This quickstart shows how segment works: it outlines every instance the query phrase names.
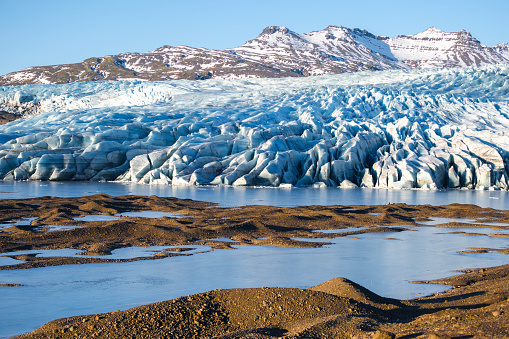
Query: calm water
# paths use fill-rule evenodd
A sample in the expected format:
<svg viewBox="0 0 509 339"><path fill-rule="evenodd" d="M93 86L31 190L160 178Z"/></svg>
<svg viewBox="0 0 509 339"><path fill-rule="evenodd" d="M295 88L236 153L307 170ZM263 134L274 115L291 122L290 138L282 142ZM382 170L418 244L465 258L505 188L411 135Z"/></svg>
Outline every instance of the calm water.
<svg viewBox="0 0 509 339"><path fill-rule="evenodd" d="M490 207L498 209L509 209L509 192L503 191L452 190L446 191L394 190L375 189L303 188L263 188L241 187L178 187L155 185L85 182L4 182L0 181L0 198L25 198L47 196L71 197L104 193L114 196L126 195L130 194L147 196L151 195L166 196L220 203L224 206L259 205L290 206L315 205L370 205L394 203L421 204L441 205L455 203L475 204L484 207Z"/></svg>
<svg viewBox="0 0 509 339"><path fill-rule="evenodd" d="M469 247L509 247L509 239L477 236L468 236L446 233L457 229L429 227L422 227L417 230L398 233L370 234L358 235L358 239L340 238L333 240L334 244L318 249L302 249L235 246L235 250L217 250L185 257L177 257L131 263L76 265L12 271L0 271L0 283L13 283L27 285L23 287L0 287L0 338L30 331L50 320L75 315L114 311L218 288L232 288L273 286L306 288L336 277L346 277L384 296L404 299L443 290L444 286L409 284L410 280L428 280L454 274L452 270L476 267L485 267L506 264L508 258L498 253L476 254L458 254ZM77 196L104 193L116 196L128 194L170 196L215 202L228 206L255 204L287 206L344 204L353 205L366 205L402 202L410 204L429 204L438 205L458 202L509 210L509 197L506 192L470 191L394 191L367 189L293 189L206 187L164 187L132 184L98 183L58 183L28 182L6 183L0 182L0 198L13 198L47 196ZM196 246L197 253L209 248ZM0 264L12 263L5 257ZM127 253L114 253L116 257Z"/></svg>
<svg viewBox="0 0 509 339"><path fill-rule="evenodd" d="M416 230L399 233L370 234L358 235L359 239L339 238L331 241L335 243L319 249L299 249L258 246L234 246L235 248L196 254L188 257L177 257L129 263L74 265L12 271L0 271L0 282L5 283L14 283L27 285L23 287L0 288L2 299L0 306L0 336L6 337L32 330L52 319L69 316L127 309L135 306L219 288L232 288L273 286L306 288L336 277L346 277L384 296L404 299L443 290L444 286L411 284L410 280L426 280L452 275L452 270L505 264L508 259L499 253L479 254L458 254L462 250L471 247L496 247L509 246L509 239L446 234L453 229L447 228L423 227ZM137 247L124 253L114 253L113 257L124 257L132 255L129 251L140 251ZM196 246L196 251L206 251L208 246Z"/></svg>

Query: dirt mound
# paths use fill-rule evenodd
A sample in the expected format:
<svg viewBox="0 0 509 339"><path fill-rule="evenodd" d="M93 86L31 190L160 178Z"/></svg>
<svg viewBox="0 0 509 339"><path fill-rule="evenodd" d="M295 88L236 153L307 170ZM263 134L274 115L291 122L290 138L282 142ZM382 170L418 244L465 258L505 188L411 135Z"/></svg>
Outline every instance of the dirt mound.
<svg viewBox="0 0 509 339"><path fill-rule="evenodd" d="M244 289L218 290L139 307L128 310L93 316L74 317L50 322L35 331L19 338L44 338L59 337L63 338L82 337L98 337L111 338L116 337L155 338L199 338L210 337L229 338L252 337L267 337L295 335L316 326L324 321L328 323L332 321L349 333L361 333L360 324L367 324L362 318L380 316L375 308L348 299L317 291L288 288L260 288L256 289Z"/></svg>
<svg viewBox="0 0 509 339"><path fill-rule="evenodd" d="M360 285L345 278L335 278L313 287L309 288L309 290L325 292L326 293L346 298L350 298L367 304L386 305L401 306L401 302L395 299L385 298L378 295L365 288Z"/></svg>

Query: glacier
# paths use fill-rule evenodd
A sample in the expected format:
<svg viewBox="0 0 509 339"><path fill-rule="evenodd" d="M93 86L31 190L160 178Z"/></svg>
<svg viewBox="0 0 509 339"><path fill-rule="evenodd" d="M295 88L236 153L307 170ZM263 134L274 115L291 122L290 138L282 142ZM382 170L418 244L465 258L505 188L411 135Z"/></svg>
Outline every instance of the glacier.
<svg viewBox="0 0 509 339"><path fill-rule="evenodd" d="M353 73L302 78L209 80L201 81L180 80L156 82L128 80L121 81L12 86L0 88L0 109L28 108L26 117L0 126L0 180L71 180L116 181L171 185L194 185L356 187L374 187L392 189L440 189L444 188L509 189L509 66L487 66L448 69L400 70Z"/></svg>

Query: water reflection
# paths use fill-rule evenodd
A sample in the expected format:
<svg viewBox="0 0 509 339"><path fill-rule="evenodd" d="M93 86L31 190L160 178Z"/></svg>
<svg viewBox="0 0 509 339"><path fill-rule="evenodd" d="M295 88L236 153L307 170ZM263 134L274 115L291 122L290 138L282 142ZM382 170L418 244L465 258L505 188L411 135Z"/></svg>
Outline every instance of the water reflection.
<svg viewBox="0 0 509 339"><path fill-rule="evenodd" d="M320 188L290 188L218 187L211 186L197 187L188 187L116 183L86 182L6 182L0 181L0 198L25 198L45 196L55 196L66 197L90 195L103 193L115 196L132 194L150 196L150 195L167 196L220 203L225 206L258 205L291 206L318 205L368 205L397 203L443 205L454 203L465 203L498 209L509 209L509 193L505 191L456 190L438 191L404 190Z"/></svg>
<svg viewBox="0 0 509 339"><path fill-rule="evenodd" d="M342 233L358 231L365 230L371 227L356 227L358 228L352 228L338 229L320 230L316 230L312 232L327 233Z"/></svg>
<svg viewBox="0 0 509 339"><path fill-rule="evenodd" d="M509 227L509 223L492 222L488 222L476 221L476 219L460 218L455 218L433 217L429 217L427 221L416 221L417 224L426 225L428 226L437 225L455 222L457 223L476 224L485 226L489 227L490 226Z"/></svg>
<svg viewBox="0 0 509 339"><path fill-rule="evenodd" d="M459 218L454 218L434 217L429 217L430 220L422 221L416 221L417 224L426 225L430 226L435 225L450 223L454 222L461 223L465 223L470 224L475 223L475 219Z"/></svg>
<svg viewBox="0 0 509 339"><path fill-rule="evenodd" d="M175 218L181 218L185 217L177 213L168 212L150 211L139 211L137 212L123 212L117 216L126 217L132 217L153 218L170 217Z"/></svg>
<svg viewBox="0 0 509 339"><path fill-rule="evenodd" d="M195 245L190 248L181 246L158 246L142 247L136 246L116 249L111 252L111 254L105 255L82 255L83 250L69 249L41 250L31 250L0 253L0 258L7 256L18 255L36 255L36 257L83 257L90 258L94 257L106 259L128 259L144 257L151 257L160 252L171 252L177 249L186 249L185 254L194 254L209 251L212 247L203 245ZM21 263L23 262L17 259L15 264ZM4 266L0 262L0 266Z"/></svg>
<svg viewBox="0 0 509 339"><path fill-rule="evenodd" d="M96 214L98 215L87 215L73 218L74 220L79 221L86 222L105 221L113 221L118 220L121 218L118 216L112 216L100 214Z"/></svg>

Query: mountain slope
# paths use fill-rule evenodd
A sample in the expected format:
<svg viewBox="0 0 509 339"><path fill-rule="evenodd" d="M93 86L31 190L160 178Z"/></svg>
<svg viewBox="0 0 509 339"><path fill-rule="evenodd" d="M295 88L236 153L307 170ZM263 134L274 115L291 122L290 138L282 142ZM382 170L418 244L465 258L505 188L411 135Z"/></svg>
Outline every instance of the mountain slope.
<svg viewBox="0 0 509 339"><path fill-rule="evenodd" d="M483 45L470 34L464 30L459 32L447 33L440 30L433 26L424 32L410 36L401 36L387 40L390 48L396 58L405 62L414 68L437 67L455 67L480 66L494 64L503 64L508 62L507 54L503 49L503 45L497 45L493 49Z"/></svg>
<svg viewBox="0 0 509 339"><path fill-rule="evenodd" d="M256 38L239 47L232 49L238 54L249 60L267 63L279 68L291 66L299 75L319 75L329 73L340 73L352 71L371 70L380 70L400 68L405 68L404 64L398 62L392 55L386 43L382 40L366 31L356 30L334 26L330 26L323 30L304 34L298 34L284 27L271 26L267 28Z"/></svg>
<svg viewBox="0 0 509 339"><path fill-rule="evenodd" d="M0 86L13 85L51 83L63 83L87 81L131 79L152 80L166 80L187 79L198 80L212 78L270 78L293 77L372 70L380 70L437 67L477 66L495 64L509 64L509 47L507 43L497 45L492 48L483 45L466 31L446 33L433 27L424 32L413 35L390 38L374 35L364 30L334 26L330 26L323 30L302 34L294 32L285 27L271 26L264 29L259 36L236 48L224 50L216 50L183 46L164 46L148 53L126 53L96 58L89 58L80 63L61 65L32 67L0 77Z"/></svg>

